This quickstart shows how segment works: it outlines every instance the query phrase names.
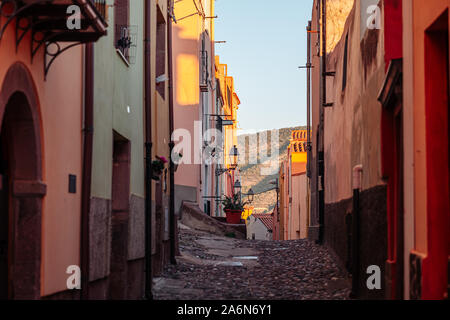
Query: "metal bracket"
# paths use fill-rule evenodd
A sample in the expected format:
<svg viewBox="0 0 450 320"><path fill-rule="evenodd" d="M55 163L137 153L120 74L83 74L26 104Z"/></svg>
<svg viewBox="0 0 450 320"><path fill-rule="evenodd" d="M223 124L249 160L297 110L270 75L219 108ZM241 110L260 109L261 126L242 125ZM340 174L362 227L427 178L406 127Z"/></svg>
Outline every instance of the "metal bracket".
<svg viewBox="0 0 450 320"><path fill-rule="evenodd" d="M216 177L218 177L227 172L229 172L229 169L216 169L216 173L215 171Z"/></svg>
<svg viewBox="0 0 450 320"><path fill-rule="evenodd" d="M19 8L17 4L18 4L18 2L14 0L3 0L0 5L0 23L2 15L3 17L7 18L6 22L5 23L0 30L0 42L2 38L6 29L11 22L22 13L27 10L31 7L37 4L42 3L51 3L55 0L36 0L30 3ZM3 10L7 4L11 4L15 7L14 8L13 12L9 15L4 15Z"/></svg>
<svg viewBox="0 0 450 320"><path fill-rule="evenodd" d="M16 33L15 31L16 39L16 53L18 52L18 48L25 35L33 28L33 24L31 20L31 19L24 17L19 17L17 18L16 27ZM22 21L27 21L27 25L25 26L22 25Z"/></svg>
<svg viewBox="0 0 450 320"><path fill-rule="evenodd" d="M309 63L304 66L300 66L297 68L302 69L310 69L315 67L310 63Z"/></svg>
<svg viewBox="0 0 450 320"><path fill-rule="evenodd" d="M44 66L44 79L46 79L49 70L55 59L64 52L69 49L76 46L84 44L85 43L81 42L73 43L61 49L61 45L57 42L47 42L45 45ZM50 52L49 48L53 45L56 45L57 49L58 50L54 53Z"/></svg>
<svg viewBox="0 0 450 320"><path fill-rule="evenodd" d="M46 30L46 24L50 23L53 21L44 14L42 19L35 19L34 14L40 17L41 6L46 9L48 5L58 5L55 0L36 0L27 2L15 0L2 0L0 3L0 43L9 25L15 20L15 37L16 53L17 53L21 42L29 31L31 32L31 41L30 48L31 62L33 62L34 57L42 46L45 46L44 55L44 76L46 77L51 66L56 58L65 51L80 44L91 41L90 38L76 38L71 41L72 37L64 38L68 31L57 27ZM90 5L94 2L88 1L81 4L79 0L72 0L67 2L81 6L84 13L90 9L94 10L98 15L97 9ZM70 44L63 47L60 42L69 42ZM94 25L95 30L100 32L98 27ZM82 27L83 31L87 28ZM91 22L95 20L89 19ZM56 50L52 50L55 46Z"/></svg>

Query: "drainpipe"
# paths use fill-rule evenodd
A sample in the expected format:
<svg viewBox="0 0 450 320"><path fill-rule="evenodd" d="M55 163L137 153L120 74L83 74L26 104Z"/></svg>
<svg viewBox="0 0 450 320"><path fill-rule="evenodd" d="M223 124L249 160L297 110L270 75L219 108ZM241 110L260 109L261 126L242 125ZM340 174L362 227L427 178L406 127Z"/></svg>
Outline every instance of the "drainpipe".
<svg viewBox="0 0 450 320"><path fill-rule="evenodd" d="M326 79L327 73L327 49L326 47L327 43L326 39L327 35L326 22L326 17L327 7L326 9L327 0L322 0L321 15L322 13L322 88L322 107L326 107L327 97Z"/></svg>
<svg viewBox="0 0 450 320"><path fill-rule="evenodd" d="M145 148L145 162L146 166L145 175L145 256L145 263L146 267L145 271L145 298L148 300L153 300L152 287L152 205L152 125L151 102L151 44L150 40L151 34L151 0L145 0L145 37L144 41L145 47L145 59L144 63L145 73L145 124L145 133L146 137Z"/></svg>
<svg viewBox="0 0 450 320"><path fill-rule="evenodd" d="M323 245L324 239L324 219L325 201L324 203L325 195L325 183L324 160L324 152L323 148L324 144L324 134L325 130L324 119L324 109L327 105L326 101L327 97L326 82L327 70L326 66L327 60L326 43L326 4L326 0L322 0L321 5L319 9L321 13L322 21L322 45L321 52L322 56L321 63L321 75L322 79L321 83L322 95L320 107L320 131L321 131L319 144L320 146L318 156L319 184L319 237L318 242Z"/></svg>
<svg viewBox="0 0 450 320"><path fill-rule="evenodd" d="M83 151L82 193L81 198L81 250L80 254L81 260L81 300L89 300L89 269L90 265L89 252L90 247L89 234L89 226L90 202L91 190L92 168L93 142L93 137L94 115L93 111L94 99L94 45L88 42L85 46L85 77L84 110Z"/></svg>
<svg viewBox="0 0 450 320"><path fill-rule="evenodd" d="M311 66L312 68L311 61L311 27L312 23L309 20L307 28L307 62L306 66L307 72L307 161L307 177L311 180Z"/></svg>
<svg viewBox="0 0 450 320"><path fill-rule="evenodd" d="M354 167L353 172L353 218L352 220L353 224L352 241L353 239L352 252L353 259L352 264L352 291L350 297L356 299L359 293L359 279L360 277L359 272L360 268L359 257L359 231L360 201L360 191L362 187L362 180L363 166L359 165Z"/></svg>
<svg viewBox="0 0 450 320"><path fill-rule="evenodd" d="M175 169L172 155L175 144L172 140L172 136L174 131L174 118L173 95L173 76L172 45L172 24L173 0L167 0L168 8L168 21L167 25L168 31L168 51L169 95L169 117L170 141L169 145L170 153L170 165L169 169L170 179L170 216L169 220L170 230L170 260L173 265L177 264L176 257L176 230L175 207Z"/></svg>

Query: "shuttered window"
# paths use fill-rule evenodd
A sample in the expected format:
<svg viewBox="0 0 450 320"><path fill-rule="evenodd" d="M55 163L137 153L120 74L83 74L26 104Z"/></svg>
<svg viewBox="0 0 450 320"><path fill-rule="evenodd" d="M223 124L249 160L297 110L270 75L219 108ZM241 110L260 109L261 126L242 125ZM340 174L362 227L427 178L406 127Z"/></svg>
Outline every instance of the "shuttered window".
<svg viewBox="0 0 450 320"><path fill-rule="evenodd" d="M128 58L128 54L127 41L130 38L128 29L129 25L129 0L115 0L114 8L115 28L115 37L114 39L115 43L115 47L121 51L125 58Z"/></svg>

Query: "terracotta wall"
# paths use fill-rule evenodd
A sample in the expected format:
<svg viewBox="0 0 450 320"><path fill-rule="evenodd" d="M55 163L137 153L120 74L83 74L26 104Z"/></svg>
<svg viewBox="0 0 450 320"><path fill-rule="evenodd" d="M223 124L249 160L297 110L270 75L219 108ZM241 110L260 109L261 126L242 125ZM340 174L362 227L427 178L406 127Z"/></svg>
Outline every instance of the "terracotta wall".
<svg viewBox="0 0 450 320"><path fill-rule="evenodd" d="M0 82L1 84L10 66L17 62L23 64L27 68L33 79L39 106L39 113L41 122L43 181L47 186L47 193L43 200L41 270L41 295L45 296L67 289L66 284L67 277L66 270L69 265L79 265L80 224L81 168L82 133L83 80L82 75L83 47L76 47L69 50L56 59L45 81L43 71L43 50L39 50L32 63L30 56L30 35L26 34L16 54L14 24L11 24L6 30L0 46ZM68 193L69 173L77 176L77 191L74 195Z"/></svg>
<svg viewBox="0 0 450 320"><path fill-rule="evenodd" d="M448 232L450 225L448 205L446 209L437 210L436 204L440 202L446 203L444 199L439 200L443 195L448 201L448 189L441 183L436 188L436 181L446 175L448 176L448 169L444 166L436 167L434 150L445 150L446 146L437 144L448 142L448 136L445 132L445 107L440 117L440 124L430 127L431 122L426 122L433 117L426 111L438 104L437 99L432 105L428 99L440 97L427 90L427 84L442 73L434 72L431 78L426 69L433 67L433 60L429 55L431 51L427 51L425 38L427 30L436 22L439 17L443 18L441 26L436 29L449 29L448 12L450 1L446 0L433 0L426 3L419 1L413 1L412 8L408 8L412 14L412 26L409 27L408 34L412 33L413 41L404 62L414 65L406 80L408 85L407 90L409 101L413 101L413 119L409 118L409 125L414 125L414 199L408 198L414 201L414 233L415 237L413 255L422 261L422 276L421 283L412 283L414 294L425 299L441 299L447 295L448 276L447 272L448 258L450 251ZM432 138L432 133L443 132L439 137ZM420 274L415 273L416 278L420 281ZM442 64L435 69L441 70ZM434 114L441 111L435 109ZM436 170L440 172L436 177Z"/></svg>

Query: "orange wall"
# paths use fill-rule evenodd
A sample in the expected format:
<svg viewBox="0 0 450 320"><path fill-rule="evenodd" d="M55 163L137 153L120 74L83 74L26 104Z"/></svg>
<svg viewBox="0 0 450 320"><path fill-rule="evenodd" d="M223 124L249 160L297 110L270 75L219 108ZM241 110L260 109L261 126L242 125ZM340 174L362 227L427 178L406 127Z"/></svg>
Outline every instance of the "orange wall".
<svg viewBox="0 0 450 320"><path fill-rule="evenodd" d="M431 0L426 3L422 1L414 1L413 5L414 41L414 75L413 79L414 83L414 152L415 168L414 172L415 186L415 249L422 253L427 253L427 194L422 190L427 190L426 149L425 102L425 65L424 32L444 11L450 4L450 0Z"/></svg>
<svg viewBox="0 0 450 320"><path fill-rule="evenodd" d="M427 172L427 159L431 158L428 154L428 148L432 148L431 142L426 140L429 132L436 131L426 127L426 76L425 67L427 63L425 55L425 31L450 7L450 0L431 0L426 2L414 0L412 9L413 15L413 68L413 74L414 130L414 220L415 235L414 248L417 254L427 258L423 260L422 297L426 299L442 299L447 290L447 265L448 247L444 242L449 240L438 229L435 223L441 223L448 220L443 219L448 212L437 212L430 207L431 200L427 198L427 192L434 191L439 194L440 190L434 190L435 186L427 185L427 175L431 173ZM437 220L442 217L441 222Z"/></svg>
<svg viewBox="0 0 450 320"><path fill-rule="evenodd" d="M79 265L81 173L82 127L82 65L83 55L81 46L70 49L56 59L50 70L46 82L43 73L43 49L39 51L31 64L30 53L30 38L28 34L20 45L18 53L16 55L14 28L10 24L0 44L0 83L2 83L7 71L11 65L18 61L23 63L30 71L34 80L40 106L41 126L42 130L43 182L47 184L47 194L43 201L41 289L42 295L47 295L66 290L66 268L71 265ZM73 174L77 176L77 194L68 194L68 174Z"/></svg>
<svg viewBox="0 0 450 320"><path fill-rule="evenodd" d="M238 145L237 132L237 112L239 108L240 102L239 98L235 92L234 81L233 77L229 76L227 72L229 66L220 63L220 59L217 55L215 58L215 62L217 66L216 77L219 81L220 89L224 102L223 110L223 114L229 116L225 119L235 121L234 125L225 127L224 134L224 157L225 165L230 165L229 160L229 155L230 151L233 147ZM230 93L230 97L228 97L228 92Z"/></svg>

